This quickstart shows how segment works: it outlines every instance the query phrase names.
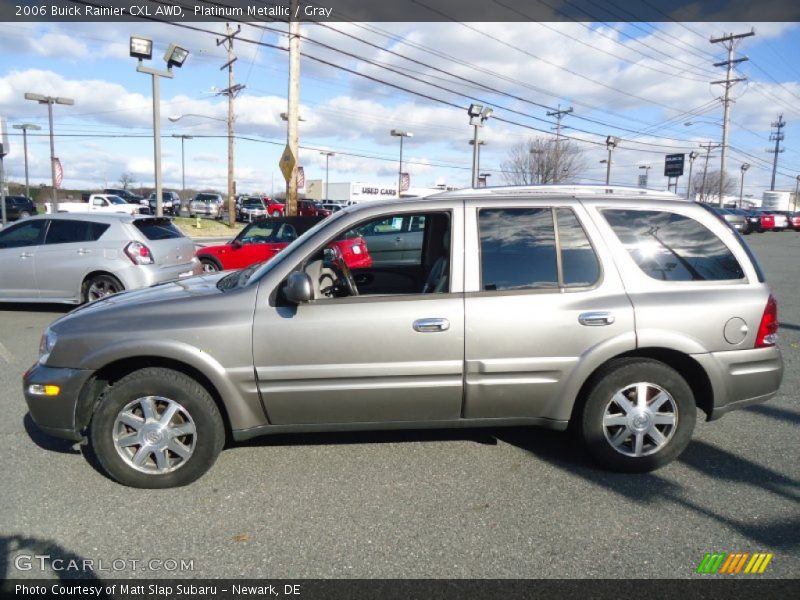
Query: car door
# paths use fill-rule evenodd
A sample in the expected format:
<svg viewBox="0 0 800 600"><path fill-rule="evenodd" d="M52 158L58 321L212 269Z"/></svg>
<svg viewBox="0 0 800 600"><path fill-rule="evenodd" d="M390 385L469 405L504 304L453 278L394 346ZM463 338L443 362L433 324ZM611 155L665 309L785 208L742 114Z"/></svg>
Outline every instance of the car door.
<svg viewBox="0 0 800 600"><path fill-rule="evenodd" d="M253 353L259 389L272 424L403 422L450 420L460 419L463 395L464 319L460 253L453 252L458 264L449 263L450 284L439 292L423 294L419 289L407 289L404 293L321 298L295 306L282 304L276 291L282 282L267 278L261 285L254 321ZM439 214L454 233L454 244L462 244L460 212ZM292 266L296 269L311 268L314 262L309 254ZM342 236L353 227L347 224L337 233Z"/></svg>
<svg viewBox="0 0 800 600"><path fill-rule="evenodd" d="M618 354L635 348L633 309L607 251L591 243L585 229L593 225L580 205L552 206L543 200L538 204L521 205L492 199L474 202L467 214L467 254L477 259L467 275L465 307L466 330L465 371L466 390L464 416L468 418L543 418L563 421L569 419L572 403L559 401L565 392L577 393L576 381L592 359L586 357L595 349L612 346Z"/></svg>
<svg viewBox="0 0 800 600"><path fill-rule="evenodd" d="M0 298L7 300L37 299L39 295L35 271L35 261L36 253L42 240L47 221L43 219L31 219L8 226L0 232Z"/></svg>
<svg viewBox="0 0 800 600"><path fill-rule="evenodd" d="M103 251L95 241L109 228L109 224L84 220L59 218L51 220L42 245L37 249L36 266L36 275L41 297L56 300L78 300L83 277L92 270L92 265L97 265L103 258Z"/></svg>

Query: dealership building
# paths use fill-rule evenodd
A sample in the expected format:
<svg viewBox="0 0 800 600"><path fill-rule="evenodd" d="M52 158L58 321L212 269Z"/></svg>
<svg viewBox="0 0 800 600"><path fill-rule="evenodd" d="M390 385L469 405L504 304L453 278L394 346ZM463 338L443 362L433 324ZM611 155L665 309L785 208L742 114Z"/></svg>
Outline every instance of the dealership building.
<svg viewBox="0 0 800 600"><path fill-rule="evenodd" d="M398 186L396 181L392 183L360 182L332 182L328 184L327 195L325 191L325 182L321 179L306 180L305 197L312 200L328 200L343 203L356 203L375 200L398 198ZM419 197L456 189L452 186L440 185L433 187L415 187L402 192L402 198Z"/></svg>

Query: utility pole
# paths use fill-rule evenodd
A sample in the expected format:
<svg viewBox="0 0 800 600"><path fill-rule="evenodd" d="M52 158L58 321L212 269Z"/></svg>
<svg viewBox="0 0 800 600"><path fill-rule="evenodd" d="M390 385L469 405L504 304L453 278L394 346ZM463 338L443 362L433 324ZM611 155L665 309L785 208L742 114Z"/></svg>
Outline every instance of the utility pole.
<svg viewBox="0 0 800 600"><path fill-rule="evenodd" d="M300 22L294 18L290 16L289 29L289 71L287 121L287 146L293 157L295 163L287 180L286 195L286 209L285 214L289 216L297 216L298 189L297 182L297 169L299 146L299 97L300 75ZM290 10L292 16L298 13L298 0L291 0Z"/></svg>
<svg viewBox="0 0 800 600"><path fill-rule="evenodd" d="M700 155L696 152L692 150L689 154L689 170L686 197L687 201L690 197L690 192L692 188L692 169L694 160ZM677 192L677 182L676 184L676 194Z"/></svg>
<svg viewBox="0 0 800 600"><path fill-rule="evenodd" d="M775 142L775 148L766 151L774 154L773 165L770 190L774 191L778 159L778 155L786 150L780 147L780 143L784 138L782 130L786 123L782 118L782 113L779 117L777 122L772 122L771 126L777 130L770 135L770 140Z"/></svg>
<svg viewBox="0 0 800 600"><path fill-rule="evenodd" d="M730 90L733 85L746 79L742 77L733 78L733 65L749 60L745 57L734 59L733 54L740 39L756 35L752 28L751 31L743 34L731 34L718 38L710 38L711 44L722 43L728 51L728 56L726 61L714 63L715 67L723 66L727 68L725 80L713 81L711 85L724 85L724 94L723 105L724 109L723 120L723 131L721 149L721 160L719 190L719 207L724 206L724 192L728 137L728 132L730 121Z"/></svg>
<svg viewBox="0 0 800 600"><path fill-rule="evenodd" d="M556 126L556 134L555 147L553 183L558 183L560 175L559 167L560 155L560 141L561 121L564 115L568 114L573 112L573 107L570 107L561 111L559 103L557 111L548 111L546 116L555 116L557 121Z"/></svg>
<svg viewBox="0 0 800 600"><path fill-rule="evenodd" d="M700 147L706 149L706 155L702 180L700 193L701 195L701 202L704 194L707 200L708 196L705 186L706 182L710 152L714 149L720 147L720 144L709 142L706 144L700 144Z"/></svg>
<svg viewBox="0 0 800 600"><path fill-rule="evenodd" d="M234 153L235 149L234 126L235 119L234 106L234 97L246 87L241 84L234 84L234 73L233 66L237 58L233 53L234 39L241 31L241 26L237 24L237 28L234 32L230 23L226 23L226 35L222 38L216 40L217 46L225 44L227 49L227 63L220 68L220 70L228 69L228 88L220 91L216 95L225 95L228 99L228 115L227 120L228 136L228 179L227 184L228 206L228 223L230 227L235 227L236 217L234 167Z"/></svg>

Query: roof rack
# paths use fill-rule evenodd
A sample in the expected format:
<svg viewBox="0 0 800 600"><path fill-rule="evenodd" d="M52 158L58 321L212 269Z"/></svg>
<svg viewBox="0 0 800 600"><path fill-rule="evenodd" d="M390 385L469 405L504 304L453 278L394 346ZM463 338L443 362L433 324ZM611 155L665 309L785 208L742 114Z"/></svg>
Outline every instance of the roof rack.
<svg viewBox="0 0 800 600"><path fill-rule="evenodd" d="M610 196L619 197L625 196L634 197L649 196L658 198L681 199L677 195L670 191L648 189L631 186L592 184L555 184L547 185L510 186L486 188L468 188L446 193L450 195L472 195L483 196L490 194L510 196L565 195L569 196L606 194Z"/></svg>

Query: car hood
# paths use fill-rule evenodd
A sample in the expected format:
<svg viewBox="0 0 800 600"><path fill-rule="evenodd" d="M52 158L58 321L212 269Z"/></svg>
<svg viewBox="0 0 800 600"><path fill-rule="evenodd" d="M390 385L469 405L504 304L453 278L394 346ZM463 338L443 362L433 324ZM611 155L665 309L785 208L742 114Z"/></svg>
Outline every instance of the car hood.
<svg viewBox="0 0 800 600"><path fill-rule="evenodd" d="M159 305L168 306L170 311L179 302L183 303L189 300L195 300L224 294L216 285L219 280L231 272L225 273L215 273L162 283L146 288L141 288L112 295L84 305L63 316L53 323L50 327L56 327L76 319L83 319L111 312L116 313L131 313L135 315L139 313L144 318L159 310Z"/></svg>

